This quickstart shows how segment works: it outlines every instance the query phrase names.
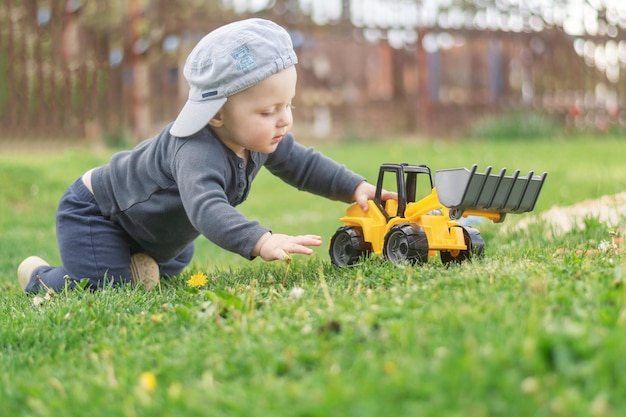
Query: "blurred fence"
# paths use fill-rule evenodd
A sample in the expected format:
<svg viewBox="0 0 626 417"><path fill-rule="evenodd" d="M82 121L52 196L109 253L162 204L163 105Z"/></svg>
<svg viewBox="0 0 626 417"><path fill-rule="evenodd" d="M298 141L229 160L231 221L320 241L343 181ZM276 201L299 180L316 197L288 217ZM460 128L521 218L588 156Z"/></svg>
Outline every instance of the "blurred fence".
<svg viewBox="0 0 626 417"><path fill-rule="evenodd" d="M531 111L551 115L564 126L604 130L626 126L626 38L622 27L609 36L573 37L554 25L538 30L511 31L470 27L444 28L436 26L415 27L415 40L392 46L390 28L376 28L377 38L372 39L371 29L353 24L350 15L350 1L344 0L340 17L320 26L292 0L272 2L272 6L253 15L275 20L290 30L300 61L295 117L297 133L306 137L369 137L400 134L463 135L482 117L514 111ZM192 2L157 0L68 1L52 0L4 0L0 5L0 141L27 138L83 138L112 141L129 136L136 141L152 134L174 118L188 95L181 69L187 53L204 34L221 24L253 14L236 12L232 2ZM608 48L615 50L609 59Z"/></svg>

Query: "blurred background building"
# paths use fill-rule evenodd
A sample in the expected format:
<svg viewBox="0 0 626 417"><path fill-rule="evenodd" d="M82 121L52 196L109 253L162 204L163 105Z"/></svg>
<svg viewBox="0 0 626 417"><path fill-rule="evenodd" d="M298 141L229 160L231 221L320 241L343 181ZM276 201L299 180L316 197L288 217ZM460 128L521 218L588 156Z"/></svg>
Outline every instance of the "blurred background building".
<svg viewBox="0 0 626 417"><path fill-rule="evenodd" d="M512 114L532 115L567 130L626 131L626 0L168 0L3 0L0 4L0 140L39 138L73 138L114 143L124 138L135 142L155 133L176 116L188 93L181 69L188 52L203 35L224 23L252 16L272 19L290 31L300 61L294 130L303 139L369 138L405 135L446 137L470 135L483 121Z"/></svg>

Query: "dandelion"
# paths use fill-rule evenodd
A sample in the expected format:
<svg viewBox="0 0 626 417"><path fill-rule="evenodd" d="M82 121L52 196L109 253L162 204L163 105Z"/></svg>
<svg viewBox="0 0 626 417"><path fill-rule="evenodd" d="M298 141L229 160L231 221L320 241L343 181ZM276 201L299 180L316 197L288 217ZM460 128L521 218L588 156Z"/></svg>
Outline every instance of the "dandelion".
<svg viewBox="0 0 626 417"><path fill-rule="evenodd" d="M188 286L196 288L204 286L208 281L207 277L205 274L199 273L191 276L187 282Z"/></svg>
<svg viewBox="0 0 626 417"><path fill-rule="evenodd" d="M149 393L153 393L155 391L157 383L156 376L151 372L147 371L140 374L139 379L139 385L141 389L145 392Z"/></svg>
<svg viewBox="0 0 626 417"><path fill-rule="evenodd" d="M389 375L394 374L398 371L398 365L391 361L386 361L383 365L383 369L385 373Z"/></svg>

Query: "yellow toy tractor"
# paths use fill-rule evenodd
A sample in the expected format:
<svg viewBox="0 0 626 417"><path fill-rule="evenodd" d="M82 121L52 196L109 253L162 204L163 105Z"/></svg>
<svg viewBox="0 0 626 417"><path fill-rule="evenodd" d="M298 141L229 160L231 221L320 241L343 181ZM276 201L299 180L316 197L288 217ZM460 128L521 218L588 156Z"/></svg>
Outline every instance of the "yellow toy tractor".
<svg viewBox="0 0 626 417"><path fill-rule="evenodd" d="M512 176L506 176L506 169L502 169L499 174L491 174L491 166L483 173L478 173L476 164L470 170L463 168L440 170L436 172L434 184L430 168L424 165L396 164L384 164L380 167L375 198L369 202L368 212L363 212L356 203L348 207L345 216L339 220L346 225L339 228L330 240L329 252L332 263L340 267L352 265L371 254L383 254L386 259L395 264L408 263L414 264L426 262L429 256L436 256L438 250L442 264L459 263L484 254L484 241L476 229L459 223L460 217L481 216L498 223L502 222L507 214L528 212L533 210L547 173L537 176L531 171L523 178L517 169ZM394 175L399 200L381 200L382 190L389 174ZM422 186L426 181L427 195L416 202L418 183Z"/></svg>

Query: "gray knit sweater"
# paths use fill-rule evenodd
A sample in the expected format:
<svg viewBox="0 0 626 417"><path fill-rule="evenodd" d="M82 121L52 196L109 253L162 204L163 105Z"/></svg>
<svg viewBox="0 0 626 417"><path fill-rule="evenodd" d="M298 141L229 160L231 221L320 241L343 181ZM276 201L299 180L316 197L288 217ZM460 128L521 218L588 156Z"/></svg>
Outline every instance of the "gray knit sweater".
<svg viewBox="0 0 626 417"><path fill-rule="evenodd" d="M249 258L256 243L269 229L248 219L234 208L247 198L253 180L263 165L273 174L294 187L331 199L350 202L355 188L364 178L310 148L298 144L291 134L287 135L272 154L251 152L247 166L207 128L188 138L179 138L169 135L169 124L155 137L142 142L133 149L115 154L109 164L97 168L92 175L92 186L96 200L104 216L119 224L149 254L161 262L174 258L201 234L223 248ZM266 196L278 200L278 196Z"/></svg>

